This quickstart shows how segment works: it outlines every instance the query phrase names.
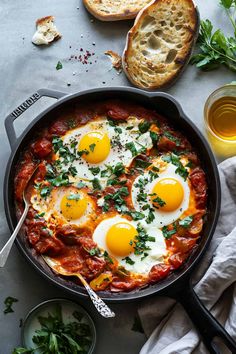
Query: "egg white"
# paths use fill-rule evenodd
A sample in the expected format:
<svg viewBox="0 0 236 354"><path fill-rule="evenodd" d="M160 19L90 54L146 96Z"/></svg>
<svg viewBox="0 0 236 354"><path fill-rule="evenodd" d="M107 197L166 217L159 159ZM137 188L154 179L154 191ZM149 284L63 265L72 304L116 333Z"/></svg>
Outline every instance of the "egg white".
<svg viewBox="0 0 236 354"><path fill-rule="evenodd" d="M126 263L124 257L120 257L113 254L111 252L108 248L106 242L106 236L109 230L114 224L122 222L128 223L136 228L138 227L138 222L130 221L123 217L117 215L113 217L103 220L96 228L93 234L93 239L97 244L100 249L105 250L117 260L121 266L122 266L127 270L134 273L144 274L147 275L153 266L163 262L163 258L167 253L165 240L162 233L158 228L154 227L147 227L146 230L147 234L155 238L154 242L147 241L146 244L151 250L147 251L148 255L142 259L143 255L136 255L132 252L127 256L135 263L131 265L131 264Z"/></svg>
<svg viewBox="0 0 236 354"><path fill-rule="evenodd" d="M141 225L146 227L149 225L154 226L158 228L168 225L179 219L183 212L187 210L189 206L190 190L187 179L186 182L179 174L175 173L176 167L172 164L169 163L166 167L161 169L161 172L158 172L158 177L151 181L150 180L150 175L148 171L143 174L138 176L134 181L132 187L131 193L132 197L132 202L136 211L141 212L145 215L144 219L140 220ZM142 208L144 204L149 204L152 208L152 201L150 196L148 196L146 201L142 202L138 201L138 196L141 190L137 186L139 180L147 179L149 181L144 187L144 191L147 195L151 194L153 189L157 182L164 178L173 178L181 183L184 190L184 195L183 200L180 206L174 211L167 212L160 209L153 208L154 220L149 224L147 224L146 219L150 210L143 210Z"/></svg>

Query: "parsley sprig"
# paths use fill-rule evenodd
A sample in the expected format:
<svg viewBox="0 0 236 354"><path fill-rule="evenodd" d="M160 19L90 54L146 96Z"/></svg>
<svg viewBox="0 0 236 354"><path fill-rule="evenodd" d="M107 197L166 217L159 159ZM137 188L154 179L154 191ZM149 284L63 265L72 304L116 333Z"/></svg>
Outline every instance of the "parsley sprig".
<svg viewBox="0 0 236 354"><path fill-rule="evenodd" d="M213 26L210 20L208 19L201 21L201 25L198 40L200 47L201 52L193 56L191 60L191 63L204 70L211 70L216 68L223 64L233 71L236 71L236 0L220 0L220 4L224 9L233 27L234 32L234 36L228 37L223 33L221 29L213 30Z"/></svg>
<svg viewBox="0 0 236 354"><path fill-rule="evenodd" d="M36 346L36 349L28 348L15 348L12 354L33 353L37 352L51 354L73 354L77 353L84 354L88 353L92 341L91 334L91 330L88 324L82 321L84 315L76 311L73 313L74 321L65 324L63 321L61 307L58 305L53 312L44 317L39 315L38 320L41 326L41 329L36 330L32 339Z"/></svg>

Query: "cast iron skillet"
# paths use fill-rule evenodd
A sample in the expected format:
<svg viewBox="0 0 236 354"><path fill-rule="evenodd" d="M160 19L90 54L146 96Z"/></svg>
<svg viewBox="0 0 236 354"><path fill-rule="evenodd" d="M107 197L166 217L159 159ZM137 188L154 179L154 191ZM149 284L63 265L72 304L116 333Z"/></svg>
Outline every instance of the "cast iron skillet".
<svg viewBox="0 0 236 354"><path fill-rule="evenodd" d="M110 98L119 98L123 100L135 101L140 104L154 109L165 116L179 129L186 135L199 155L206 174L209 190L207 222L205 223L202 236L198 246L192 253L183 266L165 279L146 288L125 293L112 293L100 292L100 297L109 302L127 302L154 295L165 295L174 298L182 304L200 333L204 342L210 353L221 353L214 341L218 336L232 352L236 354L236 344L226 331L213 317L202 304L194 292L191 280L191 274L210 243L218 219L220 208L220 182L217 167L212 153L206 141L193 123L187 118L178 102L171 96L165 93L149 93L134 88L122 87L115 88L99 88L68 95L61 92L44 89L40 89L16 109L6 118L5 125L12 152L6 170L4 185L4 199L6 216L11 232L17 223L14 205L13 183L16 164L23 149L38 130L53 120L55 112L78 101L88 103L88 108L94 100L102 100ZM82 287L55 275L34 252L29 246L23 233L16 240L18 248L34 267L46 278L51 282L65 289L71 293L82 296L88 296ZM43 96L60 99L50 107L38 115L17 140L13 124L14 120Z"/></svg>

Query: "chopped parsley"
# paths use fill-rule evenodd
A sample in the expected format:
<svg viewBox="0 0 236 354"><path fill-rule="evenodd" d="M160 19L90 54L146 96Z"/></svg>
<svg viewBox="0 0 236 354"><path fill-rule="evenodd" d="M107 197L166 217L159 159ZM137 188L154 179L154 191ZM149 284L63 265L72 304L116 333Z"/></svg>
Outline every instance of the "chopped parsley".
<svg viewBox="0 0 236 354"><path fill-rule="evenodd" d="M157 196L158 197L156 197L152 200L153 202L158 204L158 205L162 207L163 206L167 203L161 199L161 198Z"/></svg>
<svg viewBox="0 0 236 354"><path fill-rule="evenodd" d="M150 208L149 207L149 212L147 218L146 217L146 221L148 224L152 223L152 222L155 218L155 214L153 213L154 209Z"/></svg>
<svg viewBox="0 0 236 354"><path fill-rule="evenodd" d="M125 258L121 260L125 260L126 263L132 265L136 263L129 257L125 257Z"/></svg>
<svg viewBox="0 0 236 354"><path fill-rule="evenodd" d="M92 256L99 256L100 255L100 251L99 248L93 248L89 250L89 254Z"/></svg>
<svg viewBox="0 0 236 354"><path fill-rule="evenodd" d="M44 216L45 214L45 212L43 212L39 214L36 214L34 218L37 219L38 219Z"/></svg>
<svg viewBox="0 0 236 354"><path fill-rule="evenodd" d="M62 61L58 61L56 66L56 70L61 70L63 67L62 63L60 62Z"/></svg>
<svg viewBox="0 0 236 354"><path fill-rule="evenodd" d="M82 149L84 150L81 150L77 152L78 156L80 156L80 157L84 155L88 155L89 153L90 152L86 149Z"/></svg>
<svg viewBox="0 0 236 354"><path fill-rule="evenodd" d="M77 188L80 189L86 186L84 182L80 181L77 185Z"/></svg>
<svg viewBox="0 0 236 354"><path fill-rule="evenodd" d="M119 127L115 127L114 130L116 133L121 134L122 133L122 129Z"/></svg>
<svg viewBox="0 0 236 354"><path fill-rule="evenodd" d="M79 194L75 194L71 193L70 195L66 197L68 201L69 200L76 200L77 201L81 199L80 195Z"/></svg>
<svg viewBox="0 0 236 354"><path fill-rule="evenodd" d="M104 254L103 254L105 261L111 264L113 264L113 260L112 259L109 255L107 251L104 251Z"/></svg>
<svg viewBox="0 0 236 354"><path fill-rule="evenodd" d="M159 136L156 132L150 131L150 135L153 145L154 145L158 142L159 138Z"/></svg>
<svg viewBox="0 0 236 354"><path fill-rule="evenodd" d="M169 230L167 226L165 226L162 228L162 232L165 239L168 239L172 237L172 234L173 236L176 232L176 229L175 228L171 230Z"/></svg>
<svg viewBox="0 0 236 354"><path fill-rule="evenodd" d="M179 221L179 225L185 228L189 228L187 227L192 223L193 219L193 216L188 216L183 219Z"/></svg>
<svg viewBox="0 0 236 354"><path fill-rule="evenodd" d="M43 187L40 191L40 195L44 198L46 198L49 194L50 196L50 194L52 187L48 186Z"/></svg>
<svg viewBox="0 0 236 354"><path fill-rule="evenodd" d="M135 146L134 142L128 142L130 143L126 143L125 146L127 149L131 151L133 157L137 156L138 154L138 152Z"/></svg>
<svg viewBox="0 0 236 354"><path fill-rule="evenodd" d="M140 212L134 211L126 211L128 212L126 213L132 217L134 221L141 220L145 218L145 214L144 214Z"/></svg>
<svg viewBox="0 0 236 354"><path fill-rule="evenodd" d="M189 174L187 170L183 165L180 160L178 156L172 153L170 154L172 155L167 155L162 157L163 161L170 162L176 166L177 166L177 170L176 168L175 173L179 174L185 180L187 179L188 175Z"/></svg>
<svg viewBox="0 0 236 354"><path fill-rule="evenodd" d="M181 144L181 143L180 139L171 134L171 132L167 131L166 131L162 134L169 139L169 140L174 142L176 145L176 146L180 146Z"/></svg>
<svg viewBox="0 0 236 354"><path fill-rule="evenodd" d="M98 175L100 171L100 168L98 167L92 167L88 169L92 172L92 173L94 176Z"/></svg>
<svg viewBox="0 0 236 354"><path fill-rule="evenodd" d="M94 152L94 150L96 146L96 144L94 143L92 144L90 144L89 147L90 151L93 152Z"/></svg>
<svg viewBox="0 0 236 354"><path fill-rule="evenodd" d="M151 248L146 245L146 242L155 242L155 237L153 237L149 236L143 227L139 224L138 223L137 231L138 233L136 237L135 235L135 239L134 254L137 255L143 255L145 251L151 250L149 249Z"/></svg>
<svg viewBox="0 0 236 354"><path fill-rule="evenodd" d="M98 178L94 178L91 182L92 182L93 189L97 190L101 190L102 188Z"/></svg>
<svg viewBox="0 0 236 354"><path fill-rule="evenodd" d="M138 127L140 132L142 133L146 133L149 129L151 125L151 123L147 121L142 121L144 122L139 123Z"/></svg>
<svg viewBox="0 0 236 354"><path fill-rule="evenodd" d="M142 168L144 169L150 166L152 163L149 162L142 159L137 158L136 160L135 158L135 167Z"/></svg>
<svg viewBox="0 0 236 354"><path fill-rule="evenodd" d="M19 302L17 301L19 300L13 297L9 296L4 300L5 307L4 312L4 314L6 314L14 312L14 310L12 308L13 303Z"/></svg>

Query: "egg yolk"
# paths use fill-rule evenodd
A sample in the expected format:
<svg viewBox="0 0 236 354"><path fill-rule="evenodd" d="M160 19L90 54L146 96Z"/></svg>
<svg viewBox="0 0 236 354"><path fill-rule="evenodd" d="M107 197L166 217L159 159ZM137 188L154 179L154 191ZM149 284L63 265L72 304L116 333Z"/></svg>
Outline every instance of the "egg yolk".
<svg viewBox="0 0 236 354"><path fill-rule="evenodd" d="M136 234L137 236L137 231L134 226L133 226L128 223L124 222L114 224L107 233L106 238L106 242L107 246L111 253L112 253L117 256L121 256L124 257L129 255L133 250L133 244Z"/></svg>
<svg viewBox="0 0 236 354"><path fill-rule="evenodd" d="M182 186L180 182L177 180L173 178L163 178L157 182L152 191L152 194L155 194L151 197L154 205L164 211L170 212L176 210L181 204L183 200L184 195L184 191ZM162 199L161 200L160 199L158 203L158 198Z"/></svg>
<svg viewBox="0 0 236 354"><path fill-rule="evenodd" d="M79 152L81 152L83 157L87 162L92 163L99 163L105 160L109 154L110 150L110 140L107 134L103 132L95 131L93 131L86 134L80 139L79 148Z"/></svg>
<svg viewBox="0 0 236 354"><path fill-rule="evenodd" d="M69 195L64 195L62 199L61 200L60 206L61 212L64 217L69 220L73 220L78 219L85 213L87 206L87 201L85 197L81 194L67 194Z"/></svg>

